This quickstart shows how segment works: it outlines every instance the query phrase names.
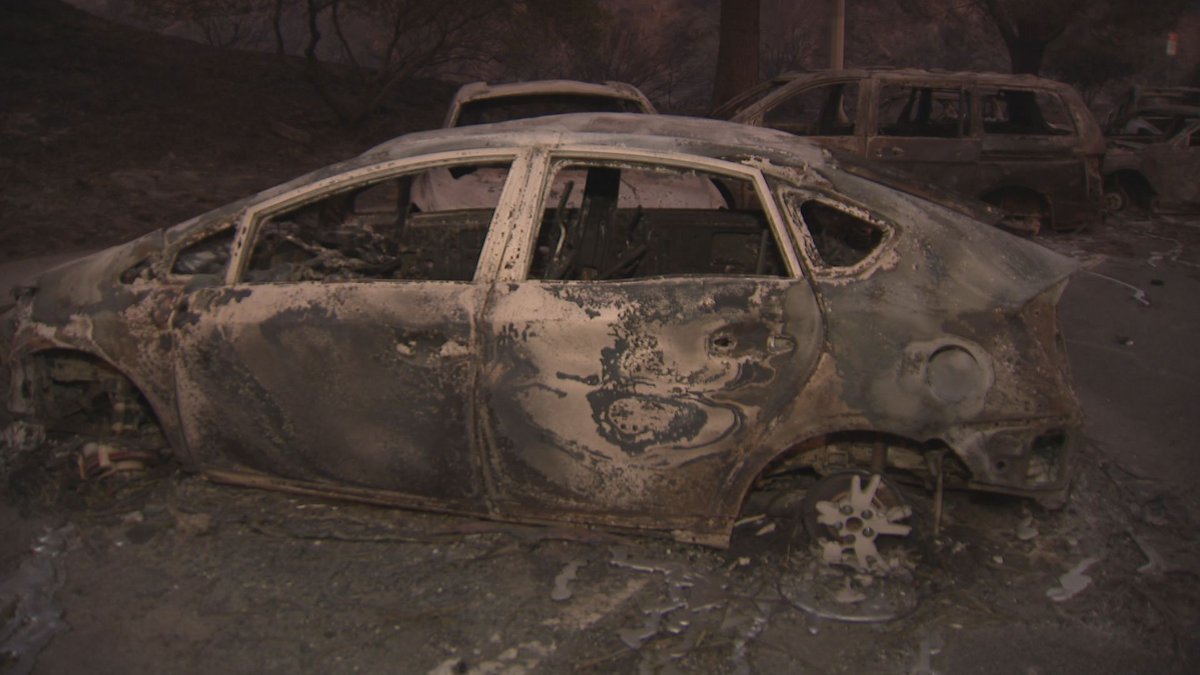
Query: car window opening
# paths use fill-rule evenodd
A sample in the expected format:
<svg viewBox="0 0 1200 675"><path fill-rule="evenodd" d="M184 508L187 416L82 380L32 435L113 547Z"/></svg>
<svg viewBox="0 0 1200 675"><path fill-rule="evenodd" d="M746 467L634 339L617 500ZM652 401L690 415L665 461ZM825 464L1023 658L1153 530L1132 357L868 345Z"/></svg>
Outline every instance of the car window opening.
<svg viewBox="0 0 1200 675"><path fill-rule="evenodd" d="M764 113L764 126L798 135L840 136L856 134L855 122L857 114L858 82L839 82L803 91Z"/></svg>
<svg viewBox="0 0 1200 675"><path fill-rule="evenodd" d="M177 255L172 266L172 273L178 275L223 277L229 260L235 229L230 225L219 231L205 236L183 248Z"/></svg>
<svg viewBox="0 0 1200 675"><path fill-rule="evenodd" d="M968 121L970 106L969 93L959 88L951 87L942 88L899 85L885 85L879 94L879 134L885 136L911 137L952 138L962 137L969 133Z"/></svg>
<svg viewBox="0 0 1200 675"><path fill-rule="evenodd" d="M437 168L351 187L324 198L268 217L259 225L245 279L253 283L281 283L307 281L406 280L472 281L508 169L508 165L473 164Z"/></svg>
<svg viewBox="0 0 1200 675"><path fill-rule="evenodd" d="M814 200L807 200L800 207L801 217L823 264L830 267L851 267L866 259L883 241L884 231L882 227L845 211Z"/></svg>
<svg viewBox="0 0 1200 675"><path fill-rule="evenodd" d="M1074 127L1066 106L1058 96L1050 92L1012 89L980 88L980 97L984 132L988 134L1010 135L1071 135Z"/></svg>
<svg viewBox="0 0 1200 675"><path fill-rule="evenodd" d="M529 274L531 279L590 281L618 280L663 276L728 275L788 277L780 248L751 181L701 172L661 168L567 165L558 170L546 203Z"/></svg>

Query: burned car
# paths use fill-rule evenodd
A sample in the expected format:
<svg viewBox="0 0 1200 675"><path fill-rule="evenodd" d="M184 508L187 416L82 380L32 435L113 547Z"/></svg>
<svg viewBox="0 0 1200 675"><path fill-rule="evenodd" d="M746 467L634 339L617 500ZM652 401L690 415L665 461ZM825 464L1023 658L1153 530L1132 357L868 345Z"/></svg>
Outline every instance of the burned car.
<svg viewBox="0 0 1200 675"><path fill-rule="evenodd" d="M1161 136L1182 117L1194 117L1200 115L1200 87L1155 87L1133 86L1115 105L1105 120L1104 132L1107 137L1124 137L1144 135Z"/></svg>
<svg viewBox="0 0 1200 675"><path fill-rule="evenodd" d="M1000 226L1027 235L1046 229L1077 229L1100 217L1102 201L1101 158L1105 150L1100 128L1079 95L1069 85L1028 75L895 69L851 69L838 71L785 74L747 90L713 112L714 117L786 131L850 153L875 164L908 172L921 181L996 205L1007 213Z"/></svg>
<svg viewBox="0 0 1200 675"><path fill-rule="evenodd" d="M798 469L826 475L809 510L818 525L854 527L844 508L877 507L855 553L870 549L874 535L908 531L884 471L937 484L1058 500L1068 485L1068 457L1080 423L1055 309L1074 262L947 207L848 172L828 152L781 132L708 120L638 115L569 115L414 134L199 217L49 271L23 290L0 330L15 428L89 434L110 451L160 449L215 481L522 522L565 522L667 532L683 541L725 546L747 493L765 476ZM408 187L428 170L503 170L503 186L483 208L413 211ZM660 199L671 183L709 182L725 201ZM580 175L578 207L553 189L560 171ZM638 190L649 183L658 200L637 201Z"/></svg>
<svg viewBox="0 0 1200 675"><path fill-rule="evenodd" d="M464 85L456 92L447 110L443 128L502 122L558 114L583 113L638 113L653 114L657 112L647 97L633 85L612 81L597 83L572 80L535 80L522 82L492 84L485 82L475 82Z"/></svg>
<svg viewBox="0 0 1200 675"><path fill-rule="evenodd" d="M1178 212L1200 212L1200 120L1200 88L1139 88L1135 87L1123 103L1114 110L1108 125L1108 150L1104 158L1105 206L1111 212L1120 212L1131 206L1147 211Z"/></svg>

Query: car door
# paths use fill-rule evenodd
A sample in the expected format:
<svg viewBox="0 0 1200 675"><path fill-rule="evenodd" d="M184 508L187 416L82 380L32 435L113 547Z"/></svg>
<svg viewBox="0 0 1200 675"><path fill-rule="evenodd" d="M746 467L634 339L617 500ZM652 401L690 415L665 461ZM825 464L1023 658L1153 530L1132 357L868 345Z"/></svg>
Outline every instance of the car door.
<svg viewBox="0 0 1200 675"><path fill-rule="evenodd" d="M866 155L869 160L910 173L922 181L973 196L977 185L981 143L971 124L971 91L963 82L911 79L900 80L879 79L872 81L873 105L869 111L871 120Z"/></svg>
<svg viewBox="0 0 1200 675"><path fill-rule="evenodd" d="M740 495L724 489L734 469L809 378L822 347L822 320L810 285L801 276L792 238L759 174L739 165L716 162L703 171L667 157L602 159L582 151L553 158L544 182L545 201L535 200L528 233L517 230L480 325L487 348L481 383L480 422L488 441L488 465L496 506L531 519L541 515L656 528L685 527L737 508ZM553 187L562 172L584 176L579 209ZM700 185L716 186L729 201L715 210Z"/></svg>
<svg viewBox="0 0 1200 675"><path fill-rule="evenodd" d="M457 153L417 165L416 160L370 166L320 180L251 206L243 216L225 284L188 291L172 322L179 340L175 363L184 436L198 462L211 469L270 473L307 484L343 484L471 510L482 510L484 501L474 430L474 391L478 362L475 325L505 237L496 208L522 165L513 152L490 150L485 153ZM491 172L491 207L420 212L411 205L412 184L430 171Z"/></svg>

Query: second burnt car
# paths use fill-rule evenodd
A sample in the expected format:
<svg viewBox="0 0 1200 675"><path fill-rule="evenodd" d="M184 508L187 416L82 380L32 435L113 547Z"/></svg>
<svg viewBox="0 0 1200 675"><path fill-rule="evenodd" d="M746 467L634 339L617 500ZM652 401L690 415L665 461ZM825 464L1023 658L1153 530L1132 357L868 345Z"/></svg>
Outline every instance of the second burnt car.
<svg viewBox="0 0 1200 675"><path fill-rule="evenodd" d="M1100 217L1103 189L1100 168L1105 146L1101 130L1079 94L1067 84L1028 75L875 68L785 74L745 91L713 112L715 117L782 130L858 156L875 165L905 171L920 181L998 206L1007 213L1000 226L1027 235L1050 229L1078 229Z"/></svg>
<svg viewBox="0 0 1200 675"><path fill-rule="evenodd" d="M651 102L635 86L618 82L595 83L572 80L535 80L520 82L492 84L478 81L464 85L456 92L448 107L443 129L572 113L617 113L658 114ZM411 200L415 210L441 210L482 207L492 202L504 182L505 172L495 167L467 169L428 171L411 185ZM632 185L621 191L622 204L665 205L683 200L694 206L706 200L713 209L723 204L723 197L709 181L684 179L669 179L669 184L657 186L654 179L667 177L654 174L643 174L637 190ZM564 206L579 207L581 194L566 188L568 184L580 184L583 177L571 171L559 172L552 191L566 200Z"/></svg>
<svg viewBox="0 0 1200 675"><path fill-rule="evenodd" d="M559 521L668 532L683 541L725 546L746 495L765 476L800 467L826 475L810 514L818 526L859 528L847 553L869 564L876 535L908 531L892 488L870 473L905 472L949 485L1056 500L1068 486L1068 458L1080 422L1055 311L1074 262L950 208L849 172L827 152L780 132L706 120L634 115L572 115L414 134L202 216L49 271L25 289L0 326L13 438L65 433L88 434L109 453L161 451L217 481L519 521ZM407 188L429 170L502 170L505 179L489 205L444 211L413 211ZM704 180L724 196L723 204L636 201L645 176L657 187ZM560 172L582 176L578 208L553 191ZM844 509L870 505L874 520L842 522Z"/></svg>

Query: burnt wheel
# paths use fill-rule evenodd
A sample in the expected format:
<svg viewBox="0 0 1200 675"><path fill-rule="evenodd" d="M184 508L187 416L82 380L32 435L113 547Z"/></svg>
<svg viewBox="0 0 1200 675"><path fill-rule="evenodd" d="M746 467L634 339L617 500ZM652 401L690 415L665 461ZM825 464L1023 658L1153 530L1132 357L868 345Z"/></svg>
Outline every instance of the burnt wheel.
<svg viewBox="0 0 1200 675"><path fill-rule="evenodd" d="M904 537L911 533L911 526L900 522L911 516L911 509L905 502L898 489L881 475L857 470L831 474L820 481L807 493L802 507L805 525L811 537L821 542L826 562L847 564L865 571L877 569L885 564L876 544L878 537L885 535Z"/></svg>

